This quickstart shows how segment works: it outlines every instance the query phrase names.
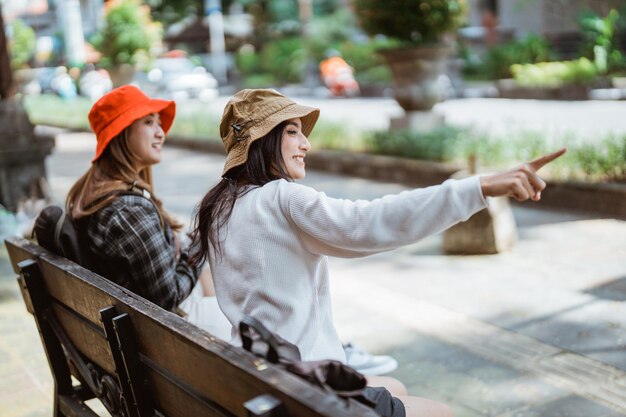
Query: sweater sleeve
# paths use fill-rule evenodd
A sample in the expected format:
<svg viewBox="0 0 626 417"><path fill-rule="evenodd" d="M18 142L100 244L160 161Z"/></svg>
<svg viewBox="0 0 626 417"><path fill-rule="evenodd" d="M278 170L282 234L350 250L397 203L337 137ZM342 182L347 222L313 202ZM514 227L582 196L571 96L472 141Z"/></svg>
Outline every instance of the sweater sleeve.
<svg viewBox="0 0 626 417"><path fill-rule="evenodd" d="M359 257L389 250L417 241L425 237L438 233L461 221L467 220L473 214L486 207L487 203L482 193L478 176L460 180L449 180L440 185L407 191L369 201L354 201L331 198L309 187L292 183L285 183L286 195L280 197L285 213L299 231L302 239L308 250L313 253L341 257Z"/></svg>
<svg viewBox="0 0 626 417"><path fill-rule="evenodd" d="M168 310L172 310L189 295L197 280L197 271L187 263L187 258L183 253L178 262L175 258L175 249L170 229L165 230L169 233L169 240L163 230L158 214L151 205L125 205L116 208L110 207L102 214L94 231L100 241L101 259L111 259L112 264L119 260L124 264L123 272L127 277L110 277L117 282L127 282L137 294Z"/></svg>

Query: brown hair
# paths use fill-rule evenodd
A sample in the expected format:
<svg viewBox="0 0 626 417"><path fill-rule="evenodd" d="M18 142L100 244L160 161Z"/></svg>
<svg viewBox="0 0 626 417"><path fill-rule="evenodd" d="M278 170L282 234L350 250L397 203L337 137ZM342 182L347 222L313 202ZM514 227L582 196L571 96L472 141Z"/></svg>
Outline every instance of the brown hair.
<svg viewBox="0 0 626 417"><path fill-rule="evenodd" d="M150 166L137 172L133 166L134 155L128 146L128 127L110 142L101 155L92 165L89 169L71 188L66 199L66 210L72 219L79 219L91 215L112 203L117 197L116 191L129 190L134 186L149 191L161 218L165 220L174 231L179 231L183 226L164 210L162 203L155 195L152 188L152 176Z"/></svg>

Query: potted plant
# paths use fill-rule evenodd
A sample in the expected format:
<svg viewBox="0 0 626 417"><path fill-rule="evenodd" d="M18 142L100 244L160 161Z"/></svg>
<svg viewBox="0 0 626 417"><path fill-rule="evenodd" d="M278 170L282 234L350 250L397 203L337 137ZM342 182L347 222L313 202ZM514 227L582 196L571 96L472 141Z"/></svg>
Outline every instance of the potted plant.
<svg viewBox="0 0 626 417"><path fill-rule="evenodd" d="M105 25L91 40L92 44L102 55L99 65L109 71L114 87L129 83L134 77L136 64L142 60L147 61L151 51L160 45L160 25L151 21L149 6L142 5L138 0L116 0L108 2L105 18Z"/></svg>
<svg viewBox="0 0 626 417"><path fill-rule="evenodd" d="M466 11L466 0L354 0L355 11L365 32L371 35L384 35L394 41L397 47L379 50L387 62L393 75L395 98L406 111L424 111L429 110L442 99L442 92L438 82L439 76L444 73L447 60L452 51L451 42L445 38L461 25Z"/></svg>

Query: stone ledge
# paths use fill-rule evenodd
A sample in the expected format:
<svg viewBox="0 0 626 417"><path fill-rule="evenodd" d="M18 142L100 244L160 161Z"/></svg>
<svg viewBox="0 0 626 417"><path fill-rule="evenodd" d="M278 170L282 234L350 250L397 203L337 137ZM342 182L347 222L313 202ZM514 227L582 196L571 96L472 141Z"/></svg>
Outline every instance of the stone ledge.
<svg viewBox="0 0 626 417"><path fill-rule="evenodd" d="M379 181L395 182L410 186L427 186L441 183L463 167L453 164L379 155L326 150L311 151L307 156L306 161L309 168L330 172L356 176ZM549 191L542 194L542 199L538 204L546 208L559 208L586 211L621 219L626 219L626 184L612 183L602 183L548 182ZM217 141L199 140L171 136L167 138L169 144L195 150L225 154L222 143Z"/></svg>
<svg viewBox="0 0 626 417"><path fill-rule="evenodd" d="M558 87L527 87L519 85L514 79L503 79L496 82L499 98L516 99L558 100L571 101L590 100L591 86L586 84L568 84Z"/></svg>

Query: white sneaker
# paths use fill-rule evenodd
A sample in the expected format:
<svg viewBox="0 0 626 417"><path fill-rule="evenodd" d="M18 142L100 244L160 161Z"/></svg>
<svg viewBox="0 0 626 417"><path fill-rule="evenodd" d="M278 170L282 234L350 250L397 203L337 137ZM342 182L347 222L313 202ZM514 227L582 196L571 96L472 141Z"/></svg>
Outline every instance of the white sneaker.
<svg viewBox="0 0 626 417"><path fill-rule="evenodd" d="M343 345L347 360L347 365L348 365L364 375L381 375L391 372L397 368L398 364L396 360L390 356L384 355L372 355L362 350L350 343Z"/></svg>

